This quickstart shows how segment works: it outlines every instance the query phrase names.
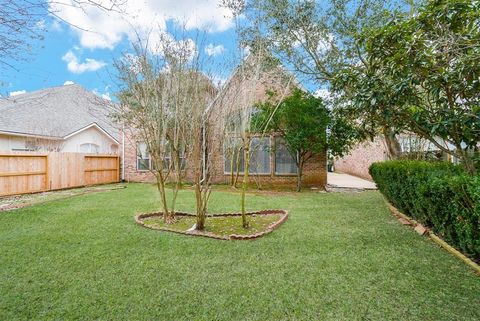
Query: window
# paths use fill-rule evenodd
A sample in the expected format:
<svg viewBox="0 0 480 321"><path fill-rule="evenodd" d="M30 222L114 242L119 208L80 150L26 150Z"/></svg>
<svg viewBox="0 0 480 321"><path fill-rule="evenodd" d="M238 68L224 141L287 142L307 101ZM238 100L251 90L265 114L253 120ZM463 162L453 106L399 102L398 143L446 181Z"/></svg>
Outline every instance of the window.
<svg viewBox="0 0 480 321"><path fill-rule="evenodd" d="M238 164L238 172L243 172L244 168L243 167L244 163L243 158L243 153L242 142L240 138L231 137L227 137L224 144L224 173L231 173L233 168L233 172L236 173L237 171L237 162Z"/></svg>
<svg viewBox="0 0 480 321"><path fill-rule="evenodd" d="M150 169L150 157L146 143L142 142L138 142L140 143L137 143L137 170L140 171L146 171Z"/></svg>
<svg viewBox="0 0 480 321"><path fill-rule="evenodd" d="M297 166L295 161L295 157L289 152L285 144L284 139L280 137L276 137L275 140L275 174L297 174Z"/></svg>
<svg viewBox="0 0 480 321"><path fill-rule="evenodd" d="M98 154L99 152L99 145L91 143L80 144L80 152L83 153L87 153Z"/></svg>
<svg viewBox="0 0 480 321"><path fill-rule="evenodd" d="M165 170L169 169L174 170L173 165L174 167L173 161L172 163L173 152L170 147L169 143L167 141L166 149L166 153L164 161L164 166L163 166ZM180 164L181 170L184 170L186 165L186 160L185 151L183 148L180 153Z"/></svg>
<svg viewBox="0 0 480 321"><path fill-rule="evenodd" d="M250 159L249 174L271 174L270 157L270 137L253 137L251 141L250 152ZM232 139L224 149L224 169L225 173L232 173L232 163L233 165L233 172L237 172L237 160L238 162L238 172L243 174L244 168L244 154L241 139L236 137L236 139Z"/></svg>
<svg viewBox="0 0 480 321"><path fill-rule="evenodd" d="M250 155L250 164L249 173L254 174L271 174L270 157L270 137L253 137L251 141L250 150L251 148Z"/></svg>
<svg viewBox="0 0 480 321"><path fill-rule="evenodd" d="M137 171L144 171L152 169L156 169L155 162L151 162L151 156L148 151L147 145L143 142L139 142L137 145ZM171 169L173 170L173 165L171 162L172 154L171 156L170 149L167 144L166 154L163 163L164 170ZM185 152L181 152L180 158L181 170L184 170L186 165L186 159Z"/></svg>

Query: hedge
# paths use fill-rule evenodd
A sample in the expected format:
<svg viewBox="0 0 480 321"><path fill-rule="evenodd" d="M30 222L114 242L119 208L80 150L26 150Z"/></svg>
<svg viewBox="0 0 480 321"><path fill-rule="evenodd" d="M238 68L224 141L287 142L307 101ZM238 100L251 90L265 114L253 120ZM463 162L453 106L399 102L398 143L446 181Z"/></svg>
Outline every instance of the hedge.
<svg viewBox="0 0 480 321"><path fill-rule="evenodd" d="M372 164L369 171L379 190L389 201L393 205L404 213L430 228L438 235L453 246L458 248L480 262L480 176L469 176L459 167L446 162L404 161L388 161L386 162Z"/></svg>

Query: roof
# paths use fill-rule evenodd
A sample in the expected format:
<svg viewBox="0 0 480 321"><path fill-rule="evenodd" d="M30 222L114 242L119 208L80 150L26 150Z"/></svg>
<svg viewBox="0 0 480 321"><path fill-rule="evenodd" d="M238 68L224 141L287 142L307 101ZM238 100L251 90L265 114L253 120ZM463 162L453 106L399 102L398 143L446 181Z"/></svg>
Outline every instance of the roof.
<svg viewBox="0 0 480 321"><path fill-rule="evenodd" d="M264 51L257 53L250 53L234 70L225 83L218 92L213 101L208 105L206 113L217 107L225 107L222 100L228 91L231 90L249 78L253 79L258 78L259 81L264 81L266 75L277 80L278 83L283 83L286 89L291 86L300 86L300 84L293 74L288 71L282 64L272 59L270 53ZM236 83L234 79L238 77L242 77ZM287 90L283 90L282 96L286 94ZM254 75L261 72L261 76ZM270 87L275 84L269 83Z"/></svg>
<svg viewBox="0 0 480 321"><path fill-rule="evenodd" d="M78 85L74 84L49 88L0 100L0 131L14 134L42 136L57 138L62 138L95 124L115 139L119 137L119 131L115 126L109 115L113 104Z"/></svg>

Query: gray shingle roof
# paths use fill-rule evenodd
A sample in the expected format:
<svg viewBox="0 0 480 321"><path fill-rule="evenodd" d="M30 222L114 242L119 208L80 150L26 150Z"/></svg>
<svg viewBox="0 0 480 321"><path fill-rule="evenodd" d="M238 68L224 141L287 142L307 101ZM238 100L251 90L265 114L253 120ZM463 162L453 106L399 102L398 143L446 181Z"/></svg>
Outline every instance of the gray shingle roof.
<svg viewBox="0 0 480 321"><path fill-rule="evenodd" d="M59 137L63 137L94 123L95 123L116 139L119 137L119 132L115 125L108 116L111 110L111 103L97 96L79 85L75 84L49 88L0 100L0 131L4 131L25 134Z"/></svg>

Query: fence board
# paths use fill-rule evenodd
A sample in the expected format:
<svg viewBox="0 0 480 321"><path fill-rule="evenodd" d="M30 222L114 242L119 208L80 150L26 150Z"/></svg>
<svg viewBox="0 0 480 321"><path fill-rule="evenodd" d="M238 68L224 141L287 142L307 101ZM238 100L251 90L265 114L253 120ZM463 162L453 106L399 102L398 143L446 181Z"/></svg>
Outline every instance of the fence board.
<svg viewBox="0 0 480 321"><path fill-rule="evenodd" d="M7 154L0 154L0 196L29 193L99 184L118 182L120 173L119 168L119 156L111 155L92 155L76 153L50 153L46 154L32 153L25 154L15 153L9 153Z"/></svg>

